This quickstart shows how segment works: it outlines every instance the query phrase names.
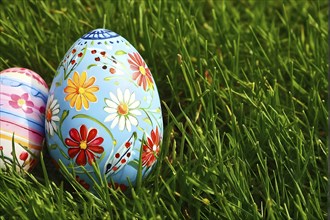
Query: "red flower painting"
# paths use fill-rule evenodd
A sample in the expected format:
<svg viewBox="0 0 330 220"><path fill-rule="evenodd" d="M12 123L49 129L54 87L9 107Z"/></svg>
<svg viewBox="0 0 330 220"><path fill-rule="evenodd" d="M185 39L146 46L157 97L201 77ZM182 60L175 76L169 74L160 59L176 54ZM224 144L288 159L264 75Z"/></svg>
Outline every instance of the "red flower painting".
<svg viewBox="0 0 330 220"><path fill-rule="evenodd" d="M141 56L137 53L132 53L134 54L128 54L129 57L128 62L130 65L131 70L135 71L134 72L132 76L133 80L136 80L139 86L142 86L145 91L148 89L153 87L153 82L151 73L145 62L143 61Z"/></svg>
<svg viewBox="0 0 330 220"><path fill-rule="evenodd" d="M103 143L104 139L101 137L96 137L97 135L97 130L94 128L88 131L87 127L83 124L80 128L80 133L77 129L73 128L69 131L70 138L66 138L65 140L65 144L69 147L68 152L70 158L76 158L75 160L78 165L82 165L82 166L86 165L87 162L91 165L95 160L98 156L94 155L97 154L103 153L104 149L101 145Z"/></svg>
<svg viewBox="0 0 330 220"><path fill-rule="evenodd" d="M150 167L154 164L157 159L159 153L160 147L160 136L159 131L157 126L156 130L152 130L151 133L151 137L148 137L147 140L146 144L143 144L142 160L142 166Z"/></svg>

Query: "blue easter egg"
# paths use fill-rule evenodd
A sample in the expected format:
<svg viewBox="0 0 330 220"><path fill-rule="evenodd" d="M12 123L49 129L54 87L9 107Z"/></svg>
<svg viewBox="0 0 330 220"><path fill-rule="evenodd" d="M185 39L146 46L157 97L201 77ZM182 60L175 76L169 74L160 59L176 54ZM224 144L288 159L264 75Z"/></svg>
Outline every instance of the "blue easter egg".
<svg viewBox="0 0 330 220"><path fill-rule="evenodd" d="M49 115L45 121L47 146L53 160L57 165L60 160L70 172L74 172L76 180L87 189L93 191L93 180L99 182L92 164L97 163L101 175L105 175L110 187L118 187L125 190L130 183L135 184L140 164L142 165L142 174L145 178L150 172L156 163L161 147L163 131L163 125L160 100L156 85L149 68L137 50L125 39L115 32L104 29L96 29L84 35L74 43L65 55L58 68L50 88L50 92L46 107L46 111Z"/></svg>

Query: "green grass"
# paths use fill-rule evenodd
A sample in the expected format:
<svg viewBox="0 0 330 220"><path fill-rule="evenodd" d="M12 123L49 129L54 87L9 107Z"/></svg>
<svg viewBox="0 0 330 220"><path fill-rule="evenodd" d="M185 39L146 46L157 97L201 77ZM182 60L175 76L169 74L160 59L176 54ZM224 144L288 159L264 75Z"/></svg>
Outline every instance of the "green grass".
<svg viewBox="0 0 330 220"><path fill-rule="evenodd" d="M99 27L105 27L120 34L132 43L145 59L155 79L162 102L165 130L161 155L157 166L141 187L133 188L126 194L101 186L99 198L89 193L73 181L68 181L55 172L49 161L48 151L44 151L45 157L32 174L24 177L16 173L0 173L0 218L31 219L40 218L51 219L127 219L199 219L326 219L328 182L327 169L328 99L327 81L328 63L328 1L192 1L58 1L17 1L3 0L0 4L0 70L15 66L30 68L40 74L50 84L58 64L71 45L86 32Z"/></svg>

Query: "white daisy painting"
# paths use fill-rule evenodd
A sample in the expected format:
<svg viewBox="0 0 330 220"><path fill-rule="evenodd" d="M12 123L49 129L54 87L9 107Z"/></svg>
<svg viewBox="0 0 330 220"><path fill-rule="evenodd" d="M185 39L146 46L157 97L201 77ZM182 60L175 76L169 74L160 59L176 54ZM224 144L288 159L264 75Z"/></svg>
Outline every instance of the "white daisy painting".
<svg viewBox="0 0 330 220"><path fill-rule="evenodd" d="M112 129L118 125L120 132L126 129L130 132L133 126L138 126L138 121L135 116L141 115L139 108L141 102L135 99L135 93L131 92L127 89L123 92L118 87L116 95L110 92L110 99L105 98L105 103L106 105L103 110L110 114L105 118L104 122L108 122L112 121L111 126Z"/></svg>
<svg viewBox="0 0 330 220"><path fill-rule="evenodd" d="M54 100L54 95L51 95L48 100L48 103L47 103L45 115L46 121L45 126L46 124L46 130L52 137L54 134L54 132L57 132L57 127L55 123L60 121L58 114L60 111L59 105L57 100L55 98Z"/></svg>

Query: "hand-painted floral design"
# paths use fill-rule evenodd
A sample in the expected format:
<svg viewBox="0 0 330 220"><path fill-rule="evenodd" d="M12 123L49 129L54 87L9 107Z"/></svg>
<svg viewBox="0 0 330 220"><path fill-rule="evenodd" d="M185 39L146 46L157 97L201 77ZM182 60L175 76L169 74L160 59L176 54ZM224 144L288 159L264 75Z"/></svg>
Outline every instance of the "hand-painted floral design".
<svg viewBox="0 0 330 220"><path fill-rule="evenodd" d="M131 159L134 144L137 137L136 132L133 132L133 133L130 138L126 141L120 146L115 148L117 148L117 149L113 155L110 155L107 160L105 164L104 170L106 175L106 177L110 176L118 172L122 169L128 164Z"/></svg>
<svg viewBox="0 0 330 220"><path fill-rule="evenodd" d="M84 72L82 72L80 77L78 72L74 72L72 79L71 78L67 80L68 85L64 90L65 93L68 93L65 98L66 102L70 100L70 105L72 109L75 105L77 111L80 111L82 109L82 105L86 110L89 108L89 102L97 102L97 97L93 94L99 90L99 87L93 85L96 80L94 76L87 79L87 74L84 70Z"/></svg>
<svg viewBox="0 0 330 220"><path fill-rule="evenodd" d="M138 109L141 101L135 100L135 92L131 93L127 88L123 93L118 87L117 92L117 97L110 91L110 99L105 98L105 104L107 105L104 109L109 115L105 118L104 122L112 121L111 128L114 128L118 123L119 130L123 131L126 128L130 133L132 125L137 127L138 121L135 116L142 114Z"/></svg>
<svg viewBox="0 0 330 220"><path fill-rule="evenodd" d="M145 62L143 61L141 56L137 53L131 53L133 54L128 54L129 57L128 62L130 65L131 70L135 71L134 72L132 76L133 80L136 80L139 86L142 86L145 91L148 89L153 88L153 82L151 73Z"/></svg>
<svg viewBox="0 0 330 220"><path fill-rule="evenodd" d="M149 137L148 136L147 141L142 147L142 166L150 167L154 164L157 159L160 149L160 140L161 138L159 132L158 127L156 127L156 130L152 130L151 133L151 137Z"/></svg>
<svg viewBox="0 0 330 220"><path fill-rule="evenodd" d="M46 106L46 124L45 122L46 127L46 131L52 136L54 135L54 132L57 132L57 127L55 123L58 122L59 122L60 118L59 118L58 114L60 110L58 101L55 99L54 98L54 94L50 95Z"/></svg>
<svg viewBox="0 0 330 220"><path fill-rule="evenodd" d="M60 68L63 68L64 70L64 79L66 80L67 78L71 73L80 63L85 55L86 51L86 45L74 45L76 46L71 49L73 50L68 51L66 55L60 64Z"/></svg>
<svg viewBox="0 0 330 220"><path fill-rule="evenodd" d="M20 96L15 94L12 94L11 97L11 101L10 99L9 103L12 107L17 109L21 108L25 113L32 113L33 111L32 109L34 106L33 102L28 100L29 98L29 94L27 93L25 93Z"/></svg>
<svg viewBox="0 0 330 220"><path fill-rule="evenodd" d="M104 179L111 189L124 191L130 188L129 182L135 185L141 170L141 176L145 178L155 166L160 156L162 140L163 126L160 101L156 83L151 73L152 71L137 50L126 40L120 36L103 38L98 36L99 31L93 31L92 37L80 38L69 49L60 63L51 86L47 104L44 109L32 107L33 111L44 112L45 120L47 146L52 159L54 169L60 169L59 160L63 161L65 167L74 174L73 178L86 189L95 193L94 186L100 183L96 173L104 175ZM95 173L92 165L97 165L99 172ZM36 101L32 100L35 106Z"/></svg>
<svg viewBox="0 0 330 220"><path fill-rule="evenodd" d="M104 152L104 147L100 146L103 142L105 140L101 137L96 137L98 132L95 128L94 128L89 131L88 130L85 124L80 127L80 132L76 129L74 128L70 129L69 133L70 137L65 139L65 144L69 147L68 152L69 157L73 159L73 158L77 158L75 160L78 165L86 166L87 160L90 165L96 160L94 159L99 157L94 154L100 154Z"/></svg>

